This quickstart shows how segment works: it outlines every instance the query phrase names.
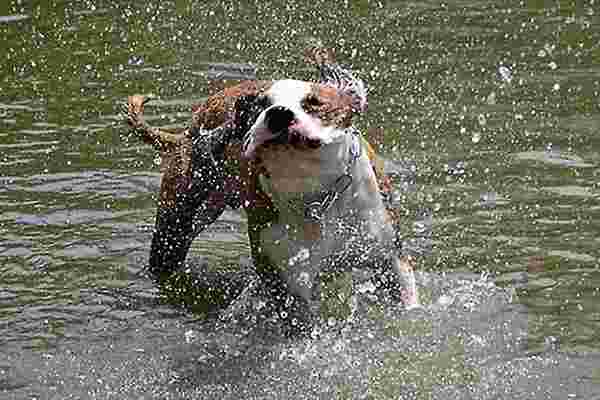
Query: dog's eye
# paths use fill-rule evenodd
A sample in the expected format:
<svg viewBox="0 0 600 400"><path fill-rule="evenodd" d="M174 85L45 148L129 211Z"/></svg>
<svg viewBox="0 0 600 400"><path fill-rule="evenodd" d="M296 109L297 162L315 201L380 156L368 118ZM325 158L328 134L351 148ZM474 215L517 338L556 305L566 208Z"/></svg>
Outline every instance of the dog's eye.
<svg viewBox="0 0 600 400"><path fill-rule="evenodd" d="M323 104L318 97L314 96L310 95L312 96L308 96L304 99L303 104L304 108L314 109L319 107L323 105Z"/></svg>
<svg viewBox="0 0 600 400"><path fill-rule="evenodd" d="M256 103L257 107L264 109L265 109L271 105L271 101L270 101L269 97L268 97L264 95L258 95L256 99Z"/></svg>

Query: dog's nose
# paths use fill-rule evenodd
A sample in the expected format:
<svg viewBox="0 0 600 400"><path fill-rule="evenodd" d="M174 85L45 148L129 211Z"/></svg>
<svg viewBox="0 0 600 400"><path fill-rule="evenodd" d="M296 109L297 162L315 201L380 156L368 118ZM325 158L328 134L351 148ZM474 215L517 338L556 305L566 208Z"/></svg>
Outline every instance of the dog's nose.
<svg viewBox="0 0 600 400"><path fill-rule="evenodd" d="M274 106L267 110L265 115L265 119L267 127L271 132L276 133L280 132L288 128L292 122L295 118L294 112L286 107L280 106Z"/></svg>

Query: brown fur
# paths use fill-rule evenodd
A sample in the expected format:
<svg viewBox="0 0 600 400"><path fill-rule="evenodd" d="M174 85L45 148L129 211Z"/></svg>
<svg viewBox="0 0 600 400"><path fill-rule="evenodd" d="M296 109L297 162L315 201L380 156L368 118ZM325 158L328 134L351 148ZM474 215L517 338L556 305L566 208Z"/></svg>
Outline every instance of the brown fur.
<svg viewBox="0 0 600 400"><path fill-rule="evenodd" d="M264 228L277 219L278 213L268 194L261 189L258 178L261 173L268 173L260 160L249 160L242 157L240 140L234 140L225 149L225 166L229 175L234 177L238 183L231 190L240 190L238 194L247 216L249 242L256 271L260 274L267 284L272 281L272 287L277 287L278 273L276 268L262 252L260 240L260 233ZM128 104L128 122L145 143L152 144L161 156L161 178L159 210L175 210L178 194L186 193L190 186L192 175L192 137L189 129L177 130L173 132L149 126L144 122L143 115L145 98L141 96L130 96ZM242 96L255 95L269 87L270 82L258 81L247 81L225 89L211 96L203 103L193 107L192 125L204 129L213 129L228 123L234 123L236 101ZM325 119L335 123L349 124L352 113L350 100L333 89L323 85L314 85L320 89L315 92L324 106L316 110ZM367 140L363 137L363 148L367 151L378 181L373 183L373 190L390 191L391 187L389 178L384 175L382 162ZM305 229L306 240L318 240L320 236L319 224L309 225ZM158 263L161 264L175 257L179 260L179 253L172 254L158 246L156 251L165 252L166 257L156 257ZM182 241L174 236L171 243L177 244ZM399 215L390 213L392 220ZM161 232L167 227L160 226ZM150 264L155 268L162 268L159 266Z"/></svg>
<svg viewBox="0 0 600 400"><path fill-rule="evenodd" d="M180 129L173 132L153 127L146 125L143 116L146 98L140 95L128 96L128 114L131 116L128 120L129 124L139 133L143 141L153 145L159 152L161 160L160 170L161 172L161 185L159 201L159 207L173 207L177 191L185 190L191 181L191 163L192 141L188 130Z"/></svg>
<svg viewBox="0 0 600 400"><path fill-rule="evenodd" d="M323 124L328 125L333 125L341 127L349 127L351 124L351 120L353 113L351 96L340 93L335 87L319 84L313 84L311 93L303 103L303 107L307 112L316 114Z"/></svg>
<svg viewBox="0 0 600 400"><path fill-rule="evenodd" d="M265 81L243 81L238 84L224 89L211 96L203 103L192 106L192 122L193 126L209 130L217 128L232 119L235 111L235 103L240 97L248 95L255 95L267 89L271 82Z"/></svg>

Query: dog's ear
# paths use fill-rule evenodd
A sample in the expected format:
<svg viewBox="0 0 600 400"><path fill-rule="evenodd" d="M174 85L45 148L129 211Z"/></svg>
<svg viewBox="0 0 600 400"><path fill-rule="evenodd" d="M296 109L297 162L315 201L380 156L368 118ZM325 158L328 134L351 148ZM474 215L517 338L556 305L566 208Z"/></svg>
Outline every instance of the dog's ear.
<svg viewBox="0 0 600 400"><path fill-rule="evenodd" d="M242 140L245 135L250 129L262 111L266 109L269 105L268 98L260 93L254 93L241 96L236 100L234 121L235 129L235 137Z"/></svg>
<svg viewBox="0 0 600 400"><path fill-rule="evenodd" d="M214 129L226 123L234 121L236 104L241 97L252 96L257 94L268 86L269 82L261 81L243 81L238 84L227 88L211 96L203 103L193 107L192 125L198 127L205 129Z"/></svg>
<svg viewBox="0 0 600 400"><path fill-rule="evenodd" d="M367 97L368 90L365 84L361 79L357 77L349 70L337 64L324 64L319 65L320 75L320 79L319 83L329 86L335 87L341 94L350 98L350 103L352 106L352 110L354 113L365 112L368 104Z"/></svg>
<svg viewBox="0 0 600 400"><path fill-rule="evenodd" d="M257 96L256 94L252 94L239 97L236 102L235 107L235 115L234 119L235 131L235 136L240 139L242 138L244 134L248 131L251 126L252 115Z"/></svg>
<svg viewBox="0 0 600 400"><path fill-rule="evenodd" d="M314 84L310 94L306 96L302 103L303 109L310 114L317 116L325 125L343 127L349 127L353 116L360 111L356 109L355 103L356 101L352 94L346 92L333 85L323 84Z"/></svg>

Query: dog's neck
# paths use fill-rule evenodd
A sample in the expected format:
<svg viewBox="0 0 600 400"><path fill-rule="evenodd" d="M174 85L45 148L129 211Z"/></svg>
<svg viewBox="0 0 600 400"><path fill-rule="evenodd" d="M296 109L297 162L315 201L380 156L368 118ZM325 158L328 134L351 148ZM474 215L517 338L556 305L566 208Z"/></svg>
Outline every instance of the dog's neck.
<svg viewBox="0 0 600 400"><path fill-rule="evenodd" d="M318 199L324 193L330 190L341 176L350 172L353 157L352 148L358 138L349 133L341 136L331 143L322 146L316 149L298 149L291 146L278 145L268 149L261 155L262 163L266 173L260 176L260 183L262 188L272 199L279 212L280 220L289 225L302 225L306 222L305 217L305 199L310 198Z"/></svg>

